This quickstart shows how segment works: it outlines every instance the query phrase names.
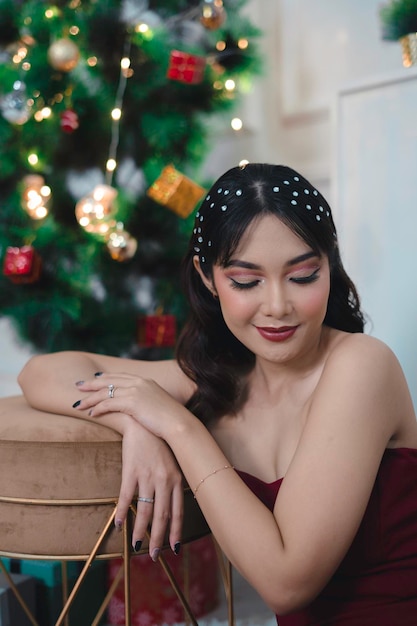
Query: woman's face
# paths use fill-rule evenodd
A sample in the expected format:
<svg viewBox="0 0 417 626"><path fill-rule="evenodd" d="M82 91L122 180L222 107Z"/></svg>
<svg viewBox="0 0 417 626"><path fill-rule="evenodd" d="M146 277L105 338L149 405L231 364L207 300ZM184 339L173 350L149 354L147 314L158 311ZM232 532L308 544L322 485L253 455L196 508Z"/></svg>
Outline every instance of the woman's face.
<svg viewBox="0 0 417 626"><path fill-rule="evenodd" d="M213 282L209 281L199 272L207 287L217 294L226 325L236 338L259 358L279 363L299 358L317 345L326 313L330 287L330 276L329 263L326 256L320 257L299 237L274 215L260 217L250 225L238 247L225 267L213 266ZM198 257L195 257L196 267L199 271Z"/></svg>

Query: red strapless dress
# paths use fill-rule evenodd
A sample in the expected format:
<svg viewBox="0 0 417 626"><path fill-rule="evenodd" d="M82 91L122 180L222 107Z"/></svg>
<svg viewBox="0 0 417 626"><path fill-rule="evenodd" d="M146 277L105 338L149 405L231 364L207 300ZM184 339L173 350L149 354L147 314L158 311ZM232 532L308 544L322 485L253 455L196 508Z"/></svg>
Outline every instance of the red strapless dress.
<svg viewBox="0 0 417 626"><path fill-rule="evenodd" d="M373 490L359 530L349 550L337 571L317 598L307 607L289 615L277 616L278 626L417 626L417 449L387 449L384 454ZM247 473L239 471L241 478L268 508L272 511L283 478L269 484Z"/></svg>

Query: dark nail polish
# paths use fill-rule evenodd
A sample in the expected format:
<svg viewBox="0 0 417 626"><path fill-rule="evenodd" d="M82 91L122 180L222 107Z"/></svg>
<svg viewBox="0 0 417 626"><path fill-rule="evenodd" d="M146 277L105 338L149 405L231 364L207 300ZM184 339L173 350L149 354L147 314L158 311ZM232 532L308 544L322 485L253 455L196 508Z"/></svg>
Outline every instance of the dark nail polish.
<svg viewBox="0 0 417 626"><path fill-rule="evenodd" d="M142 541L138 540L138 542L137 540L134 546L134 550L135 552L139 552L141 548L142 544Z"/></svg>
<svg viewBox="0 0 417 626"><path fill-rule="evenodd" d="M181 544L180 542L176 542L174 546L174 554L177 555L180 553L181 548Z"/></svg>
<svg viewBox="0 0 417 626"><path fill-rule="evenodd" d="M74 384L77 386L80 386L85 382L82 380L78 381Z"/></svg>
<svg viewBox="0 0 417 626"><path fill-rule="evenodd" d="M102 376L103 372L97 372L93 375L96 377Z"/></svg>
<svg viewBox="0 0 417 626"><path fill-rule="evenodd" d="M155 548L152 553L151 556L152 560L155 562L157 561L159 556L160 550L159 548Z"/></svg>
<svg viewBox="0 0 417 626"><path fill-rule="evenodd" d="M115 526L118 531L121 531L123 526L123 521L119 519L116 519L115 522Z"/></svg>
<svg viewBox="0 0 417 626"><path fill-rule="evenodd" d="M75 402L72 406L73 408L77 408L80 405L81 401L82 400L79 400Z"/></svg>

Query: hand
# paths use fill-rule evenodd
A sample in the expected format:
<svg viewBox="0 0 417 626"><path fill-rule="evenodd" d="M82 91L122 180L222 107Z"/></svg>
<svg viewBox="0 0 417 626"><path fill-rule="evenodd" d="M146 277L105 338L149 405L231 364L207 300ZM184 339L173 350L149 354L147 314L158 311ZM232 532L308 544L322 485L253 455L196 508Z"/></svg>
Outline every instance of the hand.
<svg viewBox="0 0 417 626"><path fill-rule="evenodd" d="M190 413L175 399L153 380L149 380L139 376L127 374L102 374L91 380L82 382L77 385L82 392L91 392L77 403L76 409L87 411L90 417L97 417L116 412L131 416L134 420L159 437L168 440L170 433L175 431L183 420L196 418Z"/></svg>
<svg viewBox="0 0 417 626"><path fill-rule="evenodd" d="M140 551L140 543L145 539L147 527L152 523L149 550L151 557L156 561L158 551L164 543L165 535L169 523L169 543L173 552L178 553L181 543L181 536L183 516L183 486L182 475L171 451L165 443L132 420L130 424L125 428L123 436L122 459L122 481L115 519L117 526L121 526L126 517L130 505L136 494L155 499L154 503L137 502L137 514L132 535L132 545L135 550Z"/></svg>
<svg viewBox="0 0 417 626"><path fill-rule="evenodd" d="M88 412L91 417L98 417L119 412L125 419L119 423L124 425L120 430L123 436L122 484L116 515L116 523L119 527L125 519L135 493L142 497L155 498L155 503L138 502L136 519L132 537L132 545L138 551L145 536L148 525L152 521L149 549L150 555L157 559L156 551L163 545L167 526L169 521L169 542L173 551L177 553L180 545L183 515L183 488L182 475L170 448L158 437L163 437L162 414L168 416L171 424L174 409L185 409L155 382L128 374L103 374L91 380L76 384L79 390L86 394L76 405L77 409ZM114 385L114 396L109 396L109 384Z"/></svg>

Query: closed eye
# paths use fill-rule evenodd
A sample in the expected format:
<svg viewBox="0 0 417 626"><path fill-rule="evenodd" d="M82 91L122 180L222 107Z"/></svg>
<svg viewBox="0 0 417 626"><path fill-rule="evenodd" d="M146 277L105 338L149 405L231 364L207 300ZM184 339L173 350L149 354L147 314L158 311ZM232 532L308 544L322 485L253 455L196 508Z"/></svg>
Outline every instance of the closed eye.
<svg viewBox="0 0 417 626"><path fill-rule="evenodd" d="M250 289L256 286L261 282L259 279L255 280L245 283L241 283L232 278L230 278L232 288L237 289L243 290L246 289Z"/></svg>
<svg viewBox="0 0 417 626"><path fill-rule="evenodd" d="M307 284L311 283L315 281L319 278L319 269L321 268L317 268L313 273L307 276L297 277L295 276L290 278L289 280L297 284Z"/></svg>

